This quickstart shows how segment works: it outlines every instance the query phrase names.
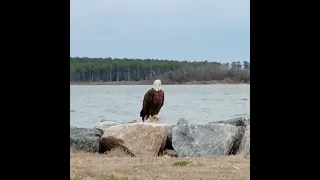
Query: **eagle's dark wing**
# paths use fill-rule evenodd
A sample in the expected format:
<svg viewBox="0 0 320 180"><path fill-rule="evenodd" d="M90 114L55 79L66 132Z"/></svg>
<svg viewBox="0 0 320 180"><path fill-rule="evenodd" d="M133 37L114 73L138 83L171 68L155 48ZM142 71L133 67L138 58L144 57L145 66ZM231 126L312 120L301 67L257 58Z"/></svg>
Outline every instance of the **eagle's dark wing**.
<svg viewBox="0 0 320 180"><path fill-rule="evenodd" d="M153 89L149 89L151 90L147 91L145 95L144 94L143 105L142 110L140 112L140 117L142 117L142 121L144 121L144 118L147 116L149 116L148 111L149 111L148 107L149 109L149 104L152 102L153 98Z"/></svg>
<svg viewBox="0 0 320 180"><path fill-rule="evenodd" d="M162 90L156 93L160 93L158 94L157 95L157 102L159 102L157 106L156 114L157 114L161 111L160 110L162 107L164 103L164 93Z"/></svg>

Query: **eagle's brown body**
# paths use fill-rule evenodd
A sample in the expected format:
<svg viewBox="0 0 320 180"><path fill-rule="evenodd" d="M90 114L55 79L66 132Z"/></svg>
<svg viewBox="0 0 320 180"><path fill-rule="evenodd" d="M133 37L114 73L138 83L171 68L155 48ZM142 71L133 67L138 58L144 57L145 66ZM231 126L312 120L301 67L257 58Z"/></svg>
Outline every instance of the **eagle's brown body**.
<svg viewBox="0 0 320 180"><path fill-rule="evenodd" d="M142 109L140 113L140 116L142 119L143 122L151 116L158 115L158 114L164 103L164 94L163 90L156 91L155 89L151 88L149 91L148 90L144 96Z"/></svg>

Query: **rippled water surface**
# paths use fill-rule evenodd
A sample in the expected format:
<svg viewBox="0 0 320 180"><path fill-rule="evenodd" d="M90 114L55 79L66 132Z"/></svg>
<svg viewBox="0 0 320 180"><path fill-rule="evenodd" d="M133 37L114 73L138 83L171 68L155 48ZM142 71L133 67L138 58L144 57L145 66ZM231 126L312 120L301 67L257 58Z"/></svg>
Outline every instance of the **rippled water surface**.
<svg viewBox="0 0 320 180"><path fill-rule="evenodd" d="M165 103L159 114L161 120L168 124L175 124L179 118L184 118L191 123L205 123L214 121L230 119L235 117L250 116L250 85L164 85L165 97ZM124 85L120 86L116 85L98 86L70 86L71 99L70 100L70 125L74 126L91 128L103 119L119 122L138 120L140 121L139 115L142 105L143 97L145 93L152 86L136 85Z"/></svg>

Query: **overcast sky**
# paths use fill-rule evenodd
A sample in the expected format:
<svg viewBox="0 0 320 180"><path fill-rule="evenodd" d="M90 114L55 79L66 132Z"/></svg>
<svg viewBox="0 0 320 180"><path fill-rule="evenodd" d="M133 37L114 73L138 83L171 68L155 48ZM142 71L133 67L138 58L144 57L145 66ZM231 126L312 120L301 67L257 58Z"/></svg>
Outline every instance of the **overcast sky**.
<svg viewBox="0 0 320 180"><path fill-rule="evenodd" d="M199 61L203 60L225 62L238 61L250 61L250 0L70 0L71 14L70 51L71 57L101 57L124 58L140 58L180 60L195 60Z"/></svg>

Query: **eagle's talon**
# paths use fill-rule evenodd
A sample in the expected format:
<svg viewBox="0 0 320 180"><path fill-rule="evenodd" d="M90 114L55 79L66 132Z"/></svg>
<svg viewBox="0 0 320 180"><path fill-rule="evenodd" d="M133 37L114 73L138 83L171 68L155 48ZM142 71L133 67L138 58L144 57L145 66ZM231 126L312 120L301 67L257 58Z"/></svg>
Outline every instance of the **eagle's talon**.
<svg viewBox="0 0 320 180"><path fill-rule="evenodd" d="M149 120L154 121L154 117L152 115L151 117L150 115Z"/></svg>
<svg viewBox="0 0 320 180"><path fill-rule="evenodd" d="M159 116L158 115L154 115L153 118L154 120L159 121Z"/></svg>

